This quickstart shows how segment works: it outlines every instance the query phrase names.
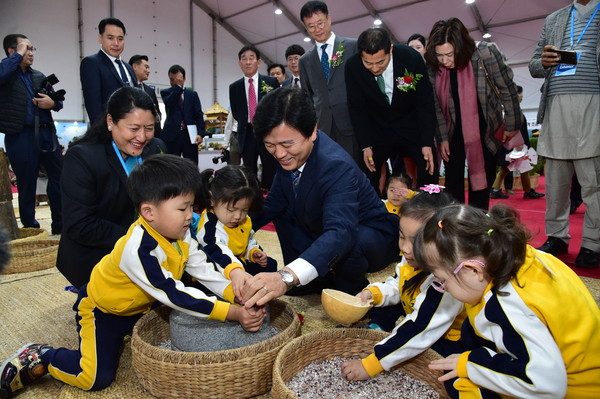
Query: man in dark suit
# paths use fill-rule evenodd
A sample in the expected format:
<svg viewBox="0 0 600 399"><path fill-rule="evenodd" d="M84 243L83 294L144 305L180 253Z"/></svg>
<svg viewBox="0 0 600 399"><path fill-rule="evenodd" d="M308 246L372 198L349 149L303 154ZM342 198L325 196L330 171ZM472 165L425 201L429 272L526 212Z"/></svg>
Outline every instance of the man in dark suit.
<svg viewBox="0 0 600 399"><path fill-rule="evenodd" d="M318 128L328 135L348 152L358 164L362 167L362 158L350 119L348 108L346 91L345 72L346 61L357 52L356 47L356 40L337 36L331 30L331 21L326 3L319 1L309 1L302 7L300 16L309 34L315 41L315 45L306 52L300 59L299 65L303 88L307 90L312 97L318 120Z"/></svg>
<svg viewBox="0 0 600 399"><path fill-rule="evenodd" d="M275 163L273 159L262 145L258 145L253 133L252 119L257 105L268 92L280 86L277 79L257 73L261 63L259 50L252 46L244 46L238 53L239 65L245 76L229 85L229 97L231 110L233 117L238 123L237 137L244 165L256 174L258 170L257 163L260 154L262 166L262 173L261 184L262 188L268 190L271 186L275 172Z"/></svg>
<svg viewBox="0 0 600 399"><path fill-rule="evenodd" d="M412 158L417 166L417 187L438 182L438 175L433 152L435 125L435 112L432 86L429 81L425 64L419 53L407 46L400 44L392 44L388 32L381 28L371 28L361 33L358 39L358 53L349 59L346 66L346 82L351 121L363 154L363 162L369 171L368 175L374 188L378 188L382 165L391 157L395 155Z"/></svg>
<svg viewBox="0 0 600 399"><path fill-rule="evenodd" d="M305 54L305 50L301 45L293 44L286 49L285 55L287 64L292 76L283 82L282 87L289 87L300 88L301 84L299 64L300 57Z"/></svg>
<svg viewBox="0 0 600 399"><path fill-rule="evenodd" d="M162 98L165 105L167 117L161 134L161 138L166 144L168 149L168 153L176 155L192 160L196 164L198 164L198 145L202 143L205 132L204 116L198 94L194 91L184 87L185 79L185 72L184 68L178 65L173 65L168 72L171 88L165 89L160 92ZM196 134L193 138L189 131L191 126L196 126Z"/></svg>
<svg viewBox="0 0 600 399"><path fill-rule="evenodd" d="M150 69L148 62L148 57L145 55L134 55L129 59L129 63L132 67L139 85L138 87L144 90L152 99L157 112L157 119L155 124L154 137L160 137L161 129L161 119L162 117L159 106L154 86L149 86L144 83L143 82L149 79Z"/></svg>
<svg viewBox="0 0 600 399"><path fill-rule="evenodd" d="M98 40L102 49L96 54L85 57L80 63L80 78L82 86L85 105L90 122L93 123L104 116L107 101L111 94L119 88L125 86L137 86L137 81L132 67L120 58L124 48L126 30L124 25L118 18L105 18L98 24Z"/></svg>
<svg viewBox="0 0 600 399"><path fill-rule="evenodd" d="M242 302L249 306L259 299L259 304L284 294L288 288L300 285L287 293L298 295L315 292L328 286L352 294L360 292L368 283L364 274L380 270L399 258L398 235L398 217L388 212L362 171L343 149L317 128L315 111L307 91L283 87L266 97L259 106L254 121L256 138L262 142L278 163L276 176L261 213L253 216L253 226L255 230L272 220L275 224L286 266L279 272L258 274L247 282Z"/></svg>

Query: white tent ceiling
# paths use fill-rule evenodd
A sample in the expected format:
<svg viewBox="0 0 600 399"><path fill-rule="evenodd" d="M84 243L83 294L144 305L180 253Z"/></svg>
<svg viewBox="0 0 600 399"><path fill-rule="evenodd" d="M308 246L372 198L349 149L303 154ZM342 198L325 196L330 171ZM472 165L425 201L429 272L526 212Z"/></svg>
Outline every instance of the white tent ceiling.
<svg viewBox="0 0 600 399"><path fill-rule="evenodd" d="M541 80L530 78L527 65L533 53L542 28L545 16L556 10L569 4L570 0L477 0L470 6L463 0L326 0L333 23L333 31L338 35L356 38L364 30L372 26L375 16L379 18L397 41L404 42L412 33L420 33L427 37L433 24L438 20L457 16L470 31L475 40L483 40L482 36L487 30L492 36L490 41L496 42L507 58L514 71L516 83L524 86L525 98L522 106L524 110L537 109ZM284 51L290 44L300 44L307 49L312 44L303 41L306 35L299 16L304 0L193 0L194 3L214 18L242 42L256 45L268 61L284 63ZM279 7L284 13L277 16L273 11Z"/></svg>

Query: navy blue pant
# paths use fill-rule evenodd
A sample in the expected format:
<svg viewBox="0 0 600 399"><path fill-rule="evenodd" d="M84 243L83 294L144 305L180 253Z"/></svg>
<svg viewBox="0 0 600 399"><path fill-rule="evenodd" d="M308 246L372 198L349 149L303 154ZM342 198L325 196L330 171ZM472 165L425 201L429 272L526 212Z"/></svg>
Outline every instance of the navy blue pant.
<svg viewBox="0 0 600 399"><path fill-rule="evenodd" d="M36 139L33 127L25 127L21 133L14 135L5 135L6 152L17 180L19 211L21 222L24 227L30 227L39 228L39 224L35 218L36 190L40 165L45 169L48 179L47 192L52 218L52 223L51 227L53 232L60 233L62 229L62 218L60 184L63 160L60 148L52 152L44 152L40 150L52 150L53 146L54 134L50 129L44 128L39 130L39 147Z"/></svg>
<svg viewBox="0 0 600 399"><path fill-rule="evenodd" d="M79 289L77 301L73 306L79 339L79 348L75 350L60 348L52 349L44 353L42 357L43 362L48 365L49 373L56 379L85 390L98 390L108 387L114 380L118 366L119 357L124 337L132 332L134 325L142 315L138 314L131 316L121 316L105 313L98 309L87 295L87 284Z"/></svg>
<svg viewBox="0 0 600 399"><path fill-rule="evenodd" d="M182 157L190 160L196 165L198 165L198 144L192 144L187 130L181 130L174 141L165 141L167 148L167 153Z"/></svg>

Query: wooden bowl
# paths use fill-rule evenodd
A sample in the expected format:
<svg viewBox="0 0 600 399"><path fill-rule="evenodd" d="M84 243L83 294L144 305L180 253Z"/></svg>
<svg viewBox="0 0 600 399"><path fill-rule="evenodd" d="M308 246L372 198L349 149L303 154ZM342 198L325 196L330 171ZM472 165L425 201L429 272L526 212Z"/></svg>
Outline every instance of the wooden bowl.
<svg viewBox="0 0 600 399"><path fill-rule="evenodd" d="M370 303L366 304L361 304L361 299L341 291L330 289L323 289L321 299L322 305L326 313L334 320L339 323L348 325L359 321L368 311L372 306Z"/></svg>

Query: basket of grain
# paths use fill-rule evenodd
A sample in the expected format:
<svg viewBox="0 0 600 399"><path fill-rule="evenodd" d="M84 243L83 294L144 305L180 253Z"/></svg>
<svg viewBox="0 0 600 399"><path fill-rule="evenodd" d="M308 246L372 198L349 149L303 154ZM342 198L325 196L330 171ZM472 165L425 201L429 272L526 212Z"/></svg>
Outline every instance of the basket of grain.
<svg viewBox="0 0 600 399"><path fill-rule="evenodd" d="M41 240L47 239L49 235L47 230L39 228L18 228L18 237L10 243L18 243L26 241Z"/></svg>
<svg viewBox="0 0 600 399"><path fill-rule="evenodd" d="M25 239L21 241L17 240L9 242L9 250L11 254L11 259L7 267L3 270L3 274L25 273L42 270L54 267L56 264L56 260L59 240L45 239L41 239L29 240Z"/></svg>
<svg viewBox="0 0 600 399"><path fill-rule="evenodd" d="M298 337L285 346L278 354L273 369L273 384L271 395L273 399L296 399L310 396L315 397L315 393L308 392L309 387L314 387L319 398L356 397L387 397L388 394L395 398L406 397L417 398L416 391L423 392L423 397L434 398L448 398L443 383L436 380L443 373L428 368L428 362L439 357L436 352L429 350L410 360L395 367L392 371L383 373L368 381L348 382L341 375L340 367L344 360L364 358L373 352L373 346L389 334L385 332L367 329L337 328L317 331ZM410 391L409 396L403 396L402 391ZM392 378L386 378L388 373ZM372 391L377 388L381 391Z"/></svg>
<svg viewBox="0 0 600 399"><path fill-rule="evenodd" d="M133 330L131 344L133 366L142 384L152 395L162 398L191 398L195 397L210 398L247 398L267 393L271 387L272 368L277 354L284 345L299 335L300 323L297 315L291 306L280 300L272 300L270 304L270 325L282 332L266 340L241 348L209 352L184 352L167 349L158 346L169 338L169 316L171 309L164 306L156 309L141 318L136 324Z"/></svg>

